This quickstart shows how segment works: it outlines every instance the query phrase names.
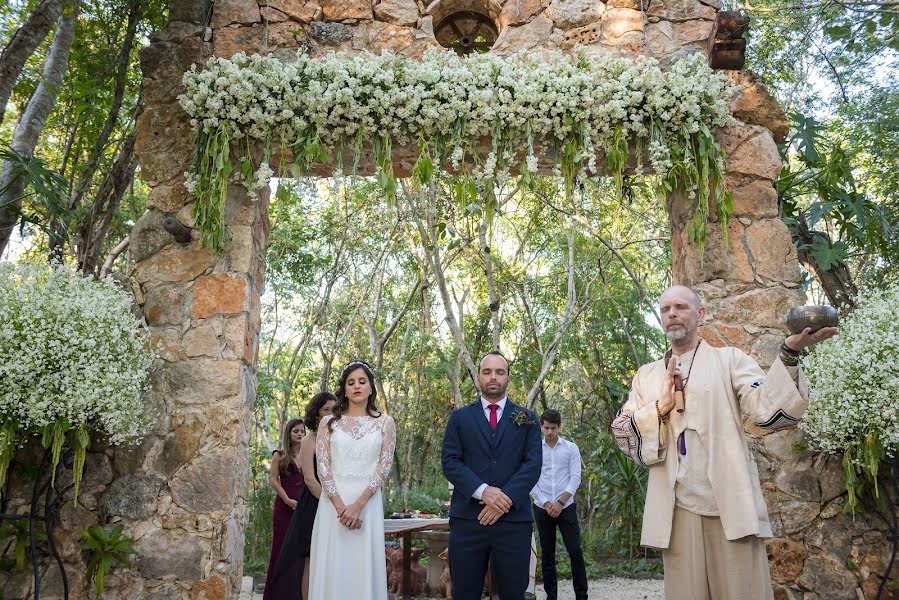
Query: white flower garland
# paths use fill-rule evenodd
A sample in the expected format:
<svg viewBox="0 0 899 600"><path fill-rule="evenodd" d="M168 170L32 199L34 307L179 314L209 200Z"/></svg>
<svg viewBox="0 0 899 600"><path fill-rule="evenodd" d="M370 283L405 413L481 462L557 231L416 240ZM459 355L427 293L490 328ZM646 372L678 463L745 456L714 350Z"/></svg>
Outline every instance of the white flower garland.
<svg viewBox="0 0 899 600"><path fill-rule="evenodd" d="M896 308L899 304L899 284L886 289L863 291L859 296L857 307L841 324L839 335L828 343L816 346L802 364L811 385L810 406L799 427L807 434L812 449L843 455L845 482L850 493L849 506L854 509L860 488L866 483L875 485L879 462L886 456L894 457L899 448L899 411L896 406L899 395L899 323L896 319Z"/></svg>
<svg viewBox="0 0 899 600"><path fill-rule="evenodd" d="M482 53L461 57L452 52L428 50L419 62L386 52L379 55L334 53L316 59L300 52L292 62L270 56L235 54L231 59L211 58L203 71L193 66L184 76L185 93L178 97L197 132L197 154L187 185L197 198L196 214L205 244L220 250L224 243L223 210L228 179L232 176L231 148L236 145L240 175L251 191L266 183L251 161L250 140L261 140L266 149L261 168L266 169L275 145L284 151L279 175L303 175L311 163L332 158L341 172L345 152L352 156L354 171L364 146L373 148L381 182L390 195L396 190L390 157L392 145L418 144L420 157L413 175L423 183L435 169L450 163L454 170L479 179L487 191L510 176L515 165L525 178L536 172L538 149L551 151L569 192L574 176L595 175L597 150L604 154L607 168L619 181L631 150L637 155L637 172L642 174L644 149L667 191L680 188L699 200L691 235L703 244L710 196L715 198L717 215L726 222L730 205L723 183L723 154L710 131L733 122L728 106L729 90L722 75L711 70L702 54L676 62L666 71L653 58L573 57L558 51L505 57ZM492 137L491 151L483 161L478 157L477 142L486 135ZM291 165L284 163L286 154L294 157Z"/></svg>
<svg viewBox="0 0 899 600"><path fill-rule="evenodd" d="M25 435L42 434L45 446L53 446L53 473L66 435L75 451L75 471L76 493L91 432L104 436L112 445L133 442L142 437L149 423L141 398L154 356L147 348L146 337L131 311L132 298L110 278L99 281L83 277L71 267L31 263L0 263L0 368L0 489L5 481L6 470L18 439Z"/></svg>

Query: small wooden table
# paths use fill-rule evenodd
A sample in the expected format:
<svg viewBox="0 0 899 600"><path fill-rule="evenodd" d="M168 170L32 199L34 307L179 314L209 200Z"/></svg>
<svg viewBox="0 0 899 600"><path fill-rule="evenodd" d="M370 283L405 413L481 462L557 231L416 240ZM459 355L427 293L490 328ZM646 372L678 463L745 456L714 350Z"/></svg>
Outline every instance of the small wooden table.
<svg viewBox="0 0 899 600"><path fill-rule="evenodd" d="M411 600L411 541L413 532L430 530L449 529L449 518L410 518L396 519L384 518L384 530L385 536L401 536L403 549L403 600Z"/></svg>

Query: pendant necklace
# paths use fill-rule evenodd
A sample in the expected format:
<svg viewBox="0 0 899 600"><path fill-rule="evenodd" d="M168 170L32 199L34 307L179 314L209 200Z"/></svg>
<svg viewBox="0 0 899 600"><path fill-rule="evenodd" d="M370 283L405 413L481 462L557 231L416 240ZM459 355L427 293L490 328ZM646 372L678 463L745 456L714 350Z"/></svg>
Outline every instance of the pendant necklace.
<svg viewBox="0 0 899 600"><path fill-rule="evenodd" d="M686 377L682 377L676 374L674 377L674 388L676 410L682 413L685 409L685 392L696 357L696 353L702 341L701 337L693 351L693 355ZM681 455L686 455L686 447L684 433L682 431L678 438L678 450ZM673 349L670 349L666 352L665 361L666 368L669 360L673 357Z"/></svg>

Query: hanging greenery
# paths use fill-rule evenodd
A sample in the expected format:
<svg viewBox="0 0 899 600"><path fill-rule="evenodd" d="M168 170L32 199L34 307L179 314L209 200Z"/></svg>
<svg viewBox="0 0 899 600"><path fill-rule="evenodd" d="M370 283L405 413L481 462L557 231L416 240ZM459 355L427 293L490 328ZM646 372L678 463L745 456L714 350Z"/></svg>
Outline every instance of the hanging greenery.
<svg viewBox="0 0 899 600"><path fill-rule="evenodd" d="M711 131L733 122L728 106L729 90L722 75L711 71L701 53L675 62L664 71L655 59L573 56L557 52L502 57L489 54L460 55L430 49L420 61L385 53L331 54L317 59L300 52L292 62L270 56L237 54L230 59L212 58L201 71L194 65L183 77L186 92L178 98L196 130L196 154L186 185L196 198L195 212L204 245L221 252L226 239L223 214L229 179L236 175L254 194L273 175L269 162L276 146L282 158L278 176L302 176L314 162L333 162L339 172L344 170L344 156L351 156L354 173L365 147L371 148L377 167L377 179L389 196L398 188L392 166L392 146L418 144L419 156L413 173L416 184L424 184L436 169L448 167L479 184L461 186L463 192L488 194L512 175L514 167L528 181L538 170L537 152L550 156L570 195L575 177L610 175L620 182L630 155L636 156L636 174L643 174L645 153L660 182L660 192L684 191L697 205L688 234L703 249L711 199L719 221L726 225L732 202L724 187L724 156ZM264 144L261 162L254 166L251 141ZM490 135L490 151L483 157L477 146ZM597 157L603 154L605 171L598 170Z"/></svg>
<svg viewBox="0 0 899 600"><path fill-rule="evenodd" d="M150 417L144 410L141 398L154 356L147 346L146 336L131 313L132 297L111 279L97 280L83 276L72 267L27 262L22 264L0 263L0 379L0 483L1 490L16 447L25 436L40 435L44 447L51 450L53 483L63 447L67 444L74 452L74 491L76 499L92 432L115 445L139 440L147 429Z"/></svg>

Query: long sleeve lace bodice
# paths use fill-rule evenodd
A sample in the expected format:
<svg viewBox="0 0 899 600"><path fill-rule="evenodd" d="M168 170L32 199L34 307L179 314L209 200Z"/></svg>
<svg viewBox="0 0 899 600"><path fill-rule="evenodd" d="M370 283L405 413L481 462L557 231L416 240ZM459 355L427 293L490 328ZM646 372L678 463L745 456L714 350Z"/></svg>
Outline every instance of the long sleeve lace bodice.
<svg viewBox="0 0 899 600"><path fill-rule="evenodd" d="M368 488L375 493L387 478L392 464L396 443L395 421L389 416L373 417L367 416L355 417L343 416L333 424L333 432L328 426L333 417L329 415L323 418L317 432L316 450L319 477L323 488L329 496L340 495L338 490L341 480L350 479L366 479ZM344 502L354 500L344 498Z"/></svg>

